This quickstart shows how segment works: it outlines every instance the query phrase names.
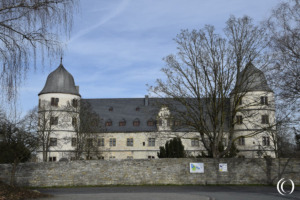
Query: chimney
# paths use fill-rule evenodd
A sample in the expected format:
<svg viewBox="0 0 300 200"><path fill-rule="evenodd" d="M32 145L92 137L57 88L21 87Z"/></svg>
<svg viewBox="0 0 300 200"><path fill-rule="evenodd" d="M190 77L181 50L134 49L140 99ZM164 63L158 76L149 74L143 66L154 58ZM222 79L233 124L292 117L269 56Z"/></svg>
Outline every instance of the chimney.
<svg viewBox="0 0 300 200"><path fill-rule="evenodd" d="M78 93L79 93L79 86L75 86Z"/></svg>
<svg viewBox="0 0 300 200"><path fill-rule="evenodd" d="M144 101L146 107L147 106L149 105L149 100L148 95L145 95L145 103Z"/></svg>

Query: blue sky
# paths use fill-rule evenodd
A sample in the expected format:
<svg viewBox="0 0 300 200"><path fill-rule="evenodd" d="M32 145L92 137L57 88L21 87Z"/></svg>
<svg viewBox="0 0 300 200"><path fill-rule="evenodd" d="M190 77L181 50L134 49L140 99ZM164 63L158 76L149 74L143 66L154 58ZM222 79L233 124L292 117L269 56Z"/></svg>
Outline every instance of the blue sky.
<svg viewBox="0 0 300 200"><path fill-rule="evenodd" d="M146 84L153 85L156 79L164 77L160 71L165 65L162 58L172 53L176 53L176 46L173 39L182 29L200 29L206 24L212 24L221 33L227 19L232 15L239 17L247 15L253 18L257 23L269 16L272 8L278 4L280 0L108 0L81 0L80 7L80 12L75 15L74 27L70 38L67 42L67 48L65 49L63 63L65 67L73 76L77 85L79 85L82 98L119 98L142 97L148 93ZM58 67L60 60L52 61L53 65L40 70L29 72L23 85L20 89L19 100L18 104L20 112L24 113L38 104L38 94L42 89L49 73Z"/></svg>

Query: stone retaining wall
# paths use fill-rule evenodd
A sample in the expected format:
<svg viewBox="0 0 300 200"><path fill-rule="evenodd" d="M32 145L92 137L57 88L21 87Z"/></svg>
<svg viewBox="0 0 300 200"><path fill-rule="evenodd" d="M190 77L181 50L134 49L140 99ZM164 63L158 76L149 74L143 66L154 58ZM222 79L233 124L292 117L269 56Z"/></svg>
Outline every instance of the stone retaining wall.
<svg viewBox="0 0 300 200"><path fill-rule="evenodd" d="M276 184L279 178L288 178L293 180L295 184L300 184L300 159L244 159L240 158L222 159L204 159L165 159L143 160L104 160L82 161L65 162L43 163L27 163L21 164L17 167L16 178L17 185L39 187L64 186L111 185L131 185L172 184L176 185L187 184L271 184ZM0 180L9 183L11 166L6 163L0 166ZM189 163L204 163L204 173L190 173ZM228 168L228 172L219 172L219 163L227 163Z"/></svg>

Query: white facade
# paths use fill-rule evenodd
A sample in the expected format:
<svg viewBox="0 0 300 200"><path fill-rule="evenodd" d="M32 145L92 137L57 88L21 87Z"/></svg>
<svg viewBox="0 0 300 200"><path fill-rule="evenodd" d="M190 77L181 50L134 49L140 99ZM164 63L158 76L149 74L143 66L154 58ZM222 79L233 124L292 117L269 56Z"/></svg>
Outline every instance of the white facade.
<svg viewBox="0 0 300 200"><path fill-rule="evenodd" d="M162 124L158 126L156 131L128 132L105 132L93 133L93 144L99 151L90 154L88 159L150 159L157 158L157 153L160 146L164 146L167 140L176 137L180 137L187 153L191 156L196 156L205 150L200 141L199 133L193 132L172 132L171 125L167 123L167 118L171 115L167 107L162 107L158 113L156 119L162 119ZM274 93L269 91L252 91L247 93L243 96L241 105L239 106L240 110L237 115L242 117L242 123L234 125L234 138L241 136L234 142L239 150L239 156L254 158L268 155L275 158L273 138L276 129ZM39 113L40 121L47 113L48 119L44 126L44 133L48 129L50 134L49 138L54 141L47 151L47 161L58 161L63 158L70 160L74 157L74 152L75 148L72 144L72 138L76 138L76 133L74 130L74 117L78 124L78 108L72 104L74 100L79 101L81 97L79 93L75 93L73 89L75 87L73 77L64 71L68 79L73 80L71 93L56 92L50 85L51 81L47 80L46 86L39 95ZM43 147L38 153L38 160L43 161ZM270 126L274 125L271 129L275 131L268 132L262 130ZM226 147L228 139L225 133L224 140L224 144ZM87 159L84 153L81 159ZM54 119L54 123L48 118ZM262 102L262 98L267 102Z"/></svg>

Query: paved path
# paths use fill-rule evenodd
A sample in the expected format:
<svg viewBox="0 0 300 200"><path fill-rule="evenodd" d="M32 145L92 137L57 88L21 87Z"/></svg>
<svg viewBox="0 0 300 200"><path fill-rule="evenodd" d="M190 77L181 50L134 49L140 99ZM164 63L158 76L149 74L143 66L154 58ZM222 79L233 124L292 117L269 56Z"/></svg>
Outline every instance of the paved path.
<svg viewBox="0 0 300 200"><path fill-rule="evenodd" d="M38 189L39 191L54 195L54 196L46 200L62 200L66 199L75 200L91 200L95 199L104 200L116 200L120 199L125 200L166 200L211 200L209 199L221 200L283 200L287 199L300 200L300 186L296 187L292 195L284 196L280 195L277 191L276 186L266 187L268 186L124 186L120 187L94 187L72 188L60 188Z"/></svg>

